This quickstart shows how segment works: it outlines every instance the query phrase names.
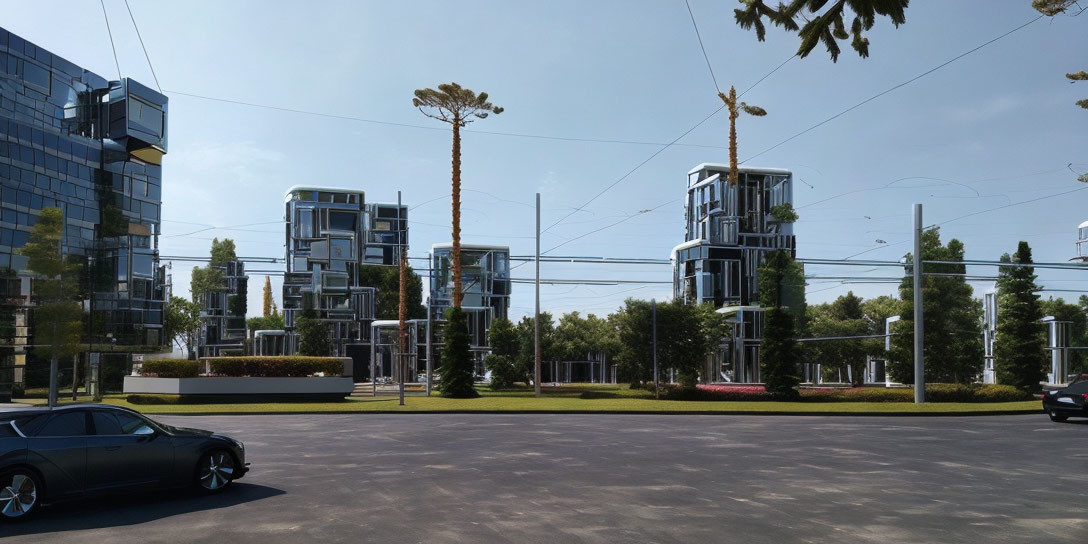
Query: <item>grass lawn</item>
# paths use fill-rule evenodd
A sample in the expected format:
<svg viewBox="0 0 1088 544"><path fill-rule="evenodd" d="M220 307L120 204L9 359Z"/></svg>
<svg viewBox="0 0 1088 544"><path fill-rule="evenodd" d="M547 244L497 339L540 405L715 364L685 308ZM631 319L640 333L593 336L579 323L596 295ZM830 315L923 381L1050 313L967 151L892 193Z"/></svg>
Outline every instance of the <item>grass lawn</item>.
<svg viewBox="0 0 1088 544"><path fill-rule="evenodd" d="M103 402L135 409L148 414L156 414L336 412L522 412L618 412L677 413L687 412L722 413L961 413L1003 411L1034 413L1042 411L1038 401L991 403L929 403L918 405L907 402L824 402L656 401L647 391L633 390L624 385L581 384L561 387L546 387L542 398L534 398L532 390L512 390L492 391L485 387L479 388L482 396L476 399L449 399L436 396L406 396L405 406L399 406L397 396L351 397L340 402L307 403L303 402L279 403L216 404L129 404L123 395L106 395ZM45 399L23 399L19 401L44 405ZM70 391L68 396L62 396L62 403L71 403Z"/></svg>

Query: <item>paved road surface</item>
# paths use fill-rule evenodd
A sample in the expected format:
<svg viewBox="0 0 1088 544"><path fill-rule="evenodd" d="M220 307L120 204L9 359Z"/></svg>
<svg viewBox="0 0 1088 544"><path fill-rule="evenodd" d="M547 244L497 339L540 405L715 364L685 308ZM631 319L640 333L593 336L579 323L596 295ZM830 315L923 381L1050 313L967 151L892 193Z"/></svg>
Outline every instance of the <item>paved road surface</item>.
<svg viewBox="0 0 1088 544"><path fill-rule="evenodd" d="M584 415L297 415L293 416L161 417L167 423L214 429L244 440L254 470L228 492L212 497L156 493L54 506L27 523L0 527L0 537L18 535L17 542L171 543L194 542L257 543L334 542L429 543L552 542L925 543L1082 543L1088 540L1088 424L1053 424L1044 416L935 418Z"/></svg>

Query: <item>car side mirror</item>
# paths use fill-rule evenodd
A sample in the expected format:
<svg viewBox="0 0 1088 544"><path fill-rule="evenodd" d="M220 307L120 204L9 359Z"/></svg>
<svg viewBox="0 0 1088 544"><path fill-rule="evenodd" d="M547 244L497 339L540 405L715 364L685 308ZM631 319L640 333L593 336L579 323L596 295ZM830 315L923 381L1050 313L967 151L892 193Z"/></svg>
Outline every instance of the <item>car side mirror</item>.
<svg viewBox="0 0 1088 544"><path fill-rule="evenodd" d="M134 435L147 436L156 435L155 431L150 427L145 425L138 428L132 433Z"/></svg>

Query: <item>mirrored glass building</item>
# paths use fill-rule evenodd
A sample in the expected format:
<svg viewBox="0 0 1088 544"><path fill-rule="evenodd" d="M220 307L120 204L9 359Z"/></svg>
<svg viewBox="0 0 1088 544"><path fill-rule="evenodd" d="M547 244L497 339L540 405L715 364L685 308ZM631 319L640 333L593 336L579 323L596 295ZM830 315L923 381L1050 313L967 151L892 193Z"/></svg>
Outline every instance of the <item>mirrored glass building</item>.
<svg viewBox="0 0 1088 544"><path fill-rule="evenodd" d="M14 326L0 328L4 337L0 343L9 346L33 344L33 321L27 313L32 282L9 280L18 277L33 278L26 257L19 254L43 208L59 208L64 218L64 235L59 247L72 261L85 265L79 293L88 319L85 341L92 346L106 344L115 351L152 349L167 342L162 336L165 272L158 262L158 237L160 232L162 160L167 148L167 97L131 79L110 81L0 28L0 273L9 291L18 283L19 294ZM15 347L0 364L24 365L28 351Z"/></svg>
<svg viewBox="0 0 1088 544"><path fill-rule="evenodd" d="M283 309L287 330L293 329L299 317L308 311L327 324L338 355L355 358L357 368L368 368L370 325L375 320L377 289L361 284L359 270L362 265L396 265L408 247L407 206L400 204L366 203L364 191L337 188L296 186L289 189L285 197L286 239L286 269L283 291ZM287 338L288 353L295 351L292 338Z"/></svg>
<svg viewBox="0 0 1088 544"><path fill-rule="evenodd" d="M482 360L488 351L487 333L494 319L508 319L511 289L509 247L497 246L461 244L463 308L468 315L472 350L477 359L478 373L483 375ZM432 245L430 260L431 264L430 293L428 299L429 314L432 321L442 321L446 311L453 305L453 275L451 255L452 242ZM433 356L438 360L440 348L434 348ZM435 326L436 337L440 335L441 327Z"/></svg>
<svg viewBox="0 0 1088 544"><path fill-rule="evenodd" d="M728 316L734 330L714 360L708 362L704 374L714 381L759 382L759 346L762 334L763 314L759 307L757 272L767 252L781 249L796 254L792 223L779 221L770 213L773 207L783 204L792 204L792 173L781 169L740 167L737 184L729 184L729 165L703 163L688 172L685 207L685 242L672 250L674 297L688 304L712 303Z"/></svg>
<svg viewBox="0 0 1088 544"><path fill-rule="evenodd" d="M248 279L243 262L238 260L228 262L223 266L214 267L222 272L224 281L220 288L204 293L200 315L201 325L197 348L199 357L237 356L245 354L247 295Z"/></svg>

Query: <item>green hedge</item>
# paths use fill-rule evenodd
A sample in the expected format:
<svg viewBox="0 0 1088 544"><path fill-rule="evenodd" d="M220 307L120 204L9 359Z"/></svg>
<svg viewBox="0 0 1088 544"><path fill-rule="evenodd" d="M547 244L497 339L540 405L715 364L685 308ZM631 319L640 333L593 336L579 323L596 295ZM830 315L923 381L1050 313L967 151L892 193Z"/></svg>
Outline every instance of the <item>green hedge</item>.
<svg viewBox="0 0 1088 544"><path fill-rule="evenodd" d="M152 359L143 361L141 375L165 378L194 378L199 376L200 370L200 362L182 359Z"/></svg>
<svg viewBox="0 0 1088 544"><path fill-rule="evenodd" d="M242 357L225 357L209 359L211 372L217 375L235 377L247 376L252 377L306 377L320 372L328 376L341 376L343 372L343 361L334 358L298 356L280 357L244 356Z"/></svg>
<svg viewBox="0 0 1088 544"><path fill-rule="evenodd" d="M926 384L925 402L974 403L1010 402L1033 400L1034 396L1007 385L981 384ZM856 402L879 403L914 402L914 388L865 387L861 388L801 388L798 402ZM769 401L774 399L759 386L702 386L693 389L673 386L662 388L662 398L668 400L705 401Z"/></svg>

